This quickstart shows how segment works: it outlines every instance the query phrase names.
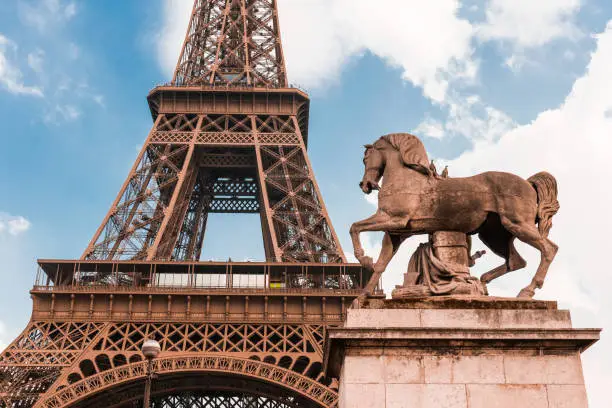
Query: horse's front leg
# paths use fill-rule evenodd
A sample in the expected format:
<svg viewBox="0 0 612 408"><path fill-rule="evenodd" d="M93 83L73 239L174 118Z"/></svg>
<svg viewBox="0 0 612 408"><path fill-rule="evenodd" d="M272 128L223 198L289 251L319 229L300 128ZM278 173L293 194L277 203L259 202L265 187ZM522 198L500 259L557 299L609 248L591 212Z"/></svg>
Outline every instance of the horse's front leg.
<svg viewBox="0 0 612 408"><path fill-rule="evenodd" d="M365 255L360 239L360 233L367 231L388 231L396 229L402 229L406 224L400 219L393 218L386 213L379 210L377 213L364 220L356 222L350 227L350 234L354 249L355 256L361 265L369 269L373 269L373 261L371 257Z"/></svg>
<svg viewBox="0 0 612 408"><path fill-rule="evenodd" d="M350 231L356 257L362 266L371 270L374 272L364 291L364 296L369 295L373 290L389 262L397 249L403 240L398 236L394 240L390 234L386 233L383 242L383 247L377 263L374 265L371 257L365 255L360 239L360 233L367 231L384 231L386 232L403 229L407 223L402 219L392 217L385 213L379 210L376 214L364 220L356 222L351 226Z"/></svg>
<svg viewBox="0 0 612 408"><path fill-rule="evenodd" d="M357 298L360 303L373 292L387 266L393 257L397 252L400 246L411 234L393 235L387 232L383 239L381 251L373 270L374 271L370 279L366 285L362 294Z"/></svg>
<svg viewBox="0 0 612 408"><path fill-rule="evenodd" d="M364 229L373 225L377 225L381 223L386 222L389 218L387 214L379 211L375 214L363 220L353 223L350 229L350 234L354 250L354 254L356 258L362 266L368 269L373 269L373 261L371 257L365 256L365 252L360 240L360 234Z"/></svg>

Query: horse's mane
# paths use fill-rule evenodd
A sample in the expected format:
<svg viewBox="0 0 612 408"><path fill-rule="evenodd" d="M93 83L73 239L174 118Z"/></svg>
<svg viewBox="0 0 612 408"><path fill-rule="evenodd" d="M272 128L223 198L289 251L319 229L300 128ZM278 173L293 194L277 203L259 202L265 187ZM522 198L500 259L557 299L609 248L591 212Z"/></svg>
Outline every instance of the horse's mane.
<svg viewBox="0 0 612 408"><path fill-rule="evenodd" d="M399 151L404 165L422 173L428 176L433 176L429 166L429 160L424 145L416 136L406 133L396 133L383 136L378 140L382 140L388 143L394 148Z"/></svg>

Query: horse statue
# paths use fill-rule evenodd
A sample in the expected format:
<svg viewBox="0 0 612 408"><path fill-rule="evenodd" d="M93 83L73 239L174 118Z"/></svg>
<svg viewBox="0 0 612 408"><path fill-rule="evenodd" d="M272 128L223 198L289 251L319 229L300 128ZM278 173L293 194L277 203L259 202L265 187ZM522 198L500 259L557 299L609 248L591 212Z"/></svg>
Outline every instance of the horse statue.
<svg viewBox="0 0 612 408"><path fill-rule="evenodd" d="M547 172L540 172L526 180L512 174L501 172L488 172L465 178L442 178L433 172L423 143L415 136L408 134L390 134L380 138L372 145L366 145L364 158L365 172L359 186L366 195L378 189L378 211L369 218L354 223L350 230L355 255L361 265L374 271L364 290L361 300L370 295L378 283L383 272L403 241L413 235L434 233L440 231L456 231L471 235L476 234L491 251L504 259L504 264L482 275L481 280L485 284L505 274L525 267L526 263L513 246L515 237L540 251L541 259L535 275L529 285L520 291L518 298L533 298L536 289L542 288L548 269L558 250L558 246L547 238L552 225L552 218L559 209L557 184L555 178ZM360 239L360 233L366 231L385 231L381 252L376 263L365 254ZM378 186L382 177L382 186Z"/></svg>

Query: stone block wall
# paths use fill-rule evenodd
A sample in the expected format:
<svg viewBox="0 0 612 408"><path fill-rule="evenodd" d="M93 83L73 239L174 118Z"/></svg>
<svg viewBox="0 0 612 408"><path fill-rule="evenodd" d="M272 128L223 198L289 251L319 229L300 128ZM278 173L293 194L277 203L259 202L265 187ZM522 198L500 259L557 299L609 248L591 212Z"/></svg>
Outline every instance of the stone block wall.
<svg viewBox="0 0 612 408"><path fill-rule="evenodd" d="M555 302L524 301L488 298L478 299L432 299L409 302L382 301L375 307L348 310L346 323L342 328L330 329L325 350L326 372L333 377L339 377L340 408L589 408L582 370L581 353L599 338L599 329L573 329L569 311L558 310Z"/></svg>
<svg viewBox="0 0 612 408"><path fill-rule="evenodd" d="M445 355L435 352L419 354L405 353L390 349L381 351L381 355L373 355L355 350L346 355L340 378L340 408L385 407L398 408L584 408L588 406L579 353L556 355L484 354L464 355Z"/></svg>

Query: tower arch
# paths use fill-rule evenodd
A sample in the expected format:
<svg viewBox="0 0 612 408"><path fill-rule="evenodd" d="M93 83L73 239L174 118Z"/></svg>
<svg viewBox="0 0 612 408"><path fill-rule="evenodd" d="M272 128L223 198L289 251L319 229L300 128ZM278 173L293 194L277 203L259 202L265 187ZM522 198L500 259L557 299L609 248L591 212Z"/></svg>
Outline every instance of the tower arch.
<svg viewBox="0 0 612 408"><path fill-rule="evenodd" d="M187 396L205 401L213 397L220 398L259 398L263 403L280 408L323 408L336 406L338 397L335 391L308 377L285 368L255 360L232 356L203 356L193 354L162 357L153 361L153 369L158 378L156 382L157 386L153 391L154 399L173 398L181 399ZM145 360L113 368L83 379L42 397L34 407L39 408L80 408L93 407L96 402L102 399L110 406L121 407L140 398L147 372Z"/></svg>

